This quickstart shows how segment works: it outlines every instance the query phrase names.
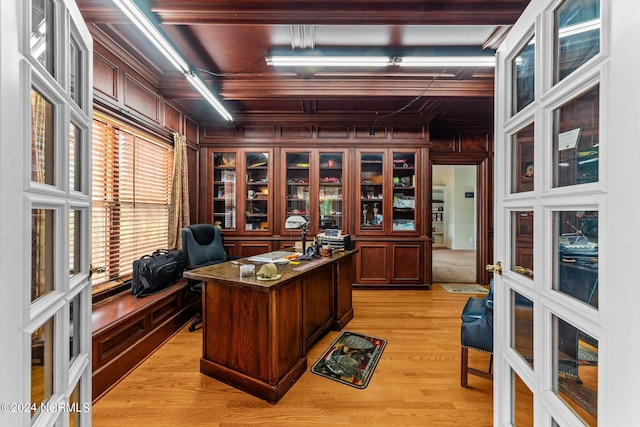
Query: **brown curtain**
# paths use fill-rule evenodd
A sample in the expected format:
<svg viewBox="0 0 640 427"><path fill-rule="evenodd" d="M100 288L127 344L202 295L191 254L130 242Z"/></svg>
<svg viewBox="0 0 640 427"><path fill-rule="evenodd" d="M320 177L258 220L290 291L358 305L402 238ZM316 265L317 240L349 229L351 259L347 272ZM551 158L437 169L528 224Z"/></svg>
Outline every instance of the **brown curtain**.
<svg viewBox="0 0 640 427"><path fill-rule="evenodd" d="M186 136L174 132L174 164L172 176L172 182L171 197L169 209L168 236L168 247L182 249L181 232L182 228L190 224L188 174L187 157Z"/></svg>

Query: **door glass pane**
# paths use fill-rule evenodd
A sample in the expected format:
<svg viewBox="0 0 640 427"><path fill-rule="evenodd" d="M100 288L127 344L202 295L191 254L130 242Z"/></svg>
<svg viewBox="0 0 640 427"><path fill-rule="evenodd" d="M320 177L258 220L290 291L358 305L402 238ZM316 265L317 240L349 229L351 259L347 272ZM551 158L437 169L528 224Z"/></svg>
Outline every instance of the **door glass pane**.
<svg viewBox="0 0 640 427"><path fill-rule="evenodd" d="M512 143L511 146L513 158L512 163L512 177L511 192L516 193L530 191L534 190L534 124L532 123L511 136Z"/></svg>
<svg viewBox="0 0 640 427"><path fill-rule="evenodd" d="M554 82L559 82L594 56L600 51L600 0L565 0L555 12L554 51Z"/></svg>
<svg viewBox="0 0 640 427"><path fill-rule="evenodd" d="M309 153L286 153L286 217L293 216L302 216L308 223L310 218L310 213L309 209L310 205L310 186L309 182L310 174L310 157Z"/></svg>
<svg viewBox="0 0 640 427"><path fill-rule="evenodd" d="M81 191L81 150L82 145L81 130L75 124L71 123L70 125L69 146L69 165L68 172L69 174L68 179L70 188L74 191Z"/></svg>
<svg viewBox="0 0 640 427"><path fill-rule="evenodd" d="M53 395L53 380L54 362L53 358L54 352L54 320L50 319L33 333L31 339L31 404L38 408L40 404L45 402ZM32 411L32 417L37 416L38 412Z"/></svg>
<svg viewBox="0 0 640 427"><path fill-rule="evenodd" d="M82 210L71 210L69 217L69 277L72 277L80 272L81 248L82 237L81 233L82 217Z"/></svg>
<svg viewBox="0 0 640 427"><path fill-rule="evenodd" d="M38 62L42 64L51 75L54 75L54 60L55 56L54 51L54 37L55 33L54 24L54 2L51 0L32 0L31 26L30 45L30 50L31 54Z"/></svg>
<svg viewBox="0 0 640 427"><path fill-rule="evenodd" d="M80 48L74 36L71 36L69 50L69 56L70 65L69 63L70 81L70 98L81 108L83 107L82 102L82 91L83 85L81 80L82 76L82 62L83 52Z"/></svg>
<svg viewBox="0 0 640 427"><path fill-rule="evenodd" d="M54 110L53 105L36 90L32 89L31 93L32 131L31 154L31 180L35 182L54 185L54 155L55 151L54 142Z"/></svg>
<svg viewBox="0 0 640 427"><path fill-rule="evenodd" d="M518 112L528 105L534 100L535 92L535 39L532 35L528 42L516 56L513 60L512 65L512 69L514 82L513 89L513 104L512 113L514 114Z"/></svg>
<svg viewBox="0 0 640 427"><path fill-rule="evenodd" d="M519 427L526 426L534 426L533 407L533 394L531 391L516 373L512 371L513 385L513 409L512 420L513 426Z"/></svg>
<svg viewBox="0 0 640 427"><path fill-rule="evenodd" d="M85 406L88 411L89 403L81 404L80 391L80 381L74 388L70 396L69 400L70 408L75 409L70 411L69 412L69 427L78 427L81 425L80 422L81 413L85 412Z"/></svg>
<svg viewBox="0 0 640 427"><path fill-rule="evenodd" d="M215 225L224 230L236 230L236 214L237 210L236 203L236 153L214 153L214 179L213 186L214 190L213 199L213 220Z"/></svg>
<svg viewBox="0 0 640 427"><path fill-rule="evenodd" d="M558 317L553 316L555 352L554 363L556 374L553 383L553 389L564 402L589 426L597 426L598 366L598 341L594 338Z"/></svg>
<svg viewBox="0 0 640 427"><path fill-rule="evenodd" d="M514 350L519 353L526 362L533 368L534 364L533 341L534 320L533 317L533 302L517 292L512 291L512 326L513 332L511 345Z"/></svg>
<svg viewBox="0 0 640 427"><path fill-rule="evenodd" d="M69 307L70 320L69 341L69 357L70 361L74 360L80 353L80 339L81 335L80 330L81 326L80 321L81 321L80 304L80 293L71 300Z"/></svg>
<svg viewBox="0 0 640 427"><path fill-rule="evenodd" d="M393 204L392 227L393 231L416 231L415 200L416 193L415 186L415 154L411 153L393 153Z"/></svg>
<svg viewBox="0 0 640 427"><path fill-rule="evenodd" d="M31 302L52 291L54 287L54 251L55 247L54 236L54 211L45 209L32 209L31 242Z"/></svg>
<svg viewBox="0 0 640 427"><path fill-rule="evenodd" d="M599 162L599 85L591 90L565 105L555 110L553 114L553 125L554 133L553 144L554 168L553 187L559 187L594 182L598 182Z"/></svg>
<svg viewBox="0 0 640 427"><path fill-rule="evenodd" d="M360 179L361 189L360 193L361 197L360 210L361 214L360 221L360 228L362 231L371 230L382 230L383 226L383 154L379 153L363 153L361 156L361 175Z"/></svg>
<svg viewBox="0 0 640 427"><path fill-rule="evenodd" d="M553 252L557 254L554 260L553 281L553 289L568 295L593 307L598 308L598 211L559 211L554 214L555 247Z"/></svg>
<svg viewBox="0 0 640 427"><path fill-rule="evenodd" d="M319 213L320 223L319 225L320 229L343 229L343 157L342 153L320 153L319 160L319 172L320 176L319 195L320 212Z"/></svg>
<svg viewBox="0 0 640 427"><path fill-rule="evenodd" d="M533 228L534 224L533 217L533 211L515 211L511 213L512 219L512 264L510 267L511 270L533 279L534 272L533 265Z"/></svg>
<svg viewBox="0 0 640 427"><path fill-rule="evenodd" d="M268 153L247 153L246 156L246 186L247 190L246 201L246 208L245 229L267 231L268 229L269 200L268 195L269 182L268 177L268 166L269 157Z"/></svg>

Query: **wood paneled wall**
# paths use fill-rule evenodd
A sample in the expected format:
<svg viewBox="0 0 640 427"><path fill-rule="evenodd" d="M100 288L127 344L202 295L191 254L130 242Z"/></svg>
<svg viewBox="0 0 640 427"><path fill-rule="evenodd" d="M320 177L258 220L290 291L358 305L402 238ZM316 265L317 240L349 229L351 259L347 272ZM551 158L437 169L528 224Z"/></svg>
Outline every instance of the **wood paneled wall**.
<svg viewBox="0 0 640 427"><path fill-rule="evenodd" d="M150 69L110 39L108 35L93 26L92 33L94 40L94 108L116 120L173 145L173 132L187 135L190 188L195 207L193 214L197 215L198 205L196 189L199 185L198 150L199 120L193 111L177 100L168 100L159 94L158 86L159 78ZM188 287L185 280L160 294L138 300L128 293L107 301L101 301L93 310L93 399L97 399L183 326L197 313L200 301Z"/></svg>

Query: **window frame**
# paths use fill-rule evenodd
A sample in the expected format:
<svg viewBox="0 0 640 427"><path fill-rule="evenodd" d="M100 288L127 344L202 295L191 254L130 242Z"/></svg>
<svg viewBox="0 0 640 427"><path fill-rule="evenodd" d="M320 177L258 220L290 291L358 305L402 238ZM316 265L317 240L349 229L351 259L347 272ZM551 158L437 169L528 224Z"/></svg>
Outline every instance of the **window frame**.
<svg viewBox="0 0 640 427"><path fill-rule="evenodd" d="M93 136L92 163L93 167L92 216L92 236L91 250L93 267L106 267L104 279L98 274L98 282L91 285L94 302L127 290L130 285L132 264L134 260L157 249L166 248L168 243L167 227L171 192L171 183L174 151L173 144L153 136L149 133L122 123L106 115L95 112L93 118ZM141 229L140 224L146 224L144 220L135 220L136 216L145 206L151 210L159 208L163 212L155 219L161 223L156 228L154 238L149 245L136 247L136 243L131 243L128 237L125 249L121 247L122 229L129 225L132 230ZM106 221L107 212L116 212L120 215L120 224L116 226L110 221ZM144 154L138 162L136 156L151 149L162 156ZM123 209L131 212L130 218L123 223ZM160 181L160 190L147 192ZM135 231L133 240L140 242L139 236L142 232ZM103 227L96 227L97 222L102 220ZM144 240L149 238L146 230ZM125 154L123 145L128 147ZM157 163L158 157L162 157L161 161ZM110 207L104 205L112 202ZM107 157L110 162L106 164Z"/></svg>

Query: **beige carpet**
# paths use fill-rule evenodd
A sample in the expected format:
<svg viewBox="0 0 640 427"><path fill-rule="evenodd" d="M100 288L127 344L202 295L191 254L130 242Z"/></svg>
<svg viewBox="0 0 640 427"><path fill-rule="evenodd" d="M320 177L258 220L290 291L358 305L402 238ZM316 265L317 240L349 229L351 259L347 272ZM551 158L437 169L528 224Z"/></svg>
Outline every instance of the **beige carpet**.
<svg viewBox="0 0 640 427"><path fill-rule="evenodd" d="M453 250L445 248L434 248L432 252L433 254L433 283L476 283L476 250Z"/></svg>
<svg viewBox="0 0 640 427"><path fill-rule="evenodd" d="M450 293L465 294L487 294L490 292L487 288L477 284L462 284L464 285L445 283L441 283L437 284L445 290Z"/></svg>

